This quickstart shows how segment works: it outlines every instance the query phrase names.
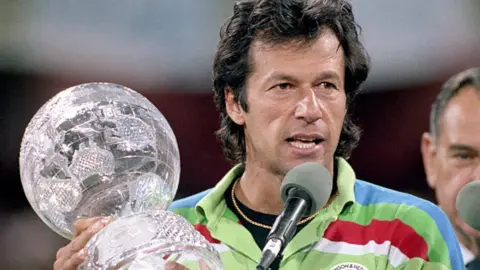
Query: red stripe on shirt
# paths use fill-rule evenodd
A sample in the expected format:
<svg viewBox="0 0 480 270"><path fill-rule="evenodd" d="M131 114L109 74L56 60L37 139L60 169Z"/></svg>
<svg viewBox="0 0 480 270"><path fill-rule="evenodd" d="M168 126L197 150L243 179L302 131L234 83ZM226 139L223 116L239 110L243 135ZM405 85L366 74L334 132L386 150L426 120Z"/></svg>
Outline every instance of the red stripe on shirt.
<svg viewBox="0 0 480 270"><path fill-rule="evenodd" d="M222 243L220 241L212 237L210 232L205 225L201 224L198 224L194 225L194 227L200 234L206 238L208 242L216 244Z"/></svg>
<svg viewBox="0 0 480 270"><path fill-rule="evenodd" d="M325 233L323 237L331 241L351 243L350 244L364 245L373 240L376 244L381 244L386 241L390 241L392 246L393 245L409 258L413 258L417 257L428 261L428 246L425 240L411 227L398 219L395 219L391 221L384 221L373 219L370 224L363 226L353 222L338 220L331 223Z"/></svg>

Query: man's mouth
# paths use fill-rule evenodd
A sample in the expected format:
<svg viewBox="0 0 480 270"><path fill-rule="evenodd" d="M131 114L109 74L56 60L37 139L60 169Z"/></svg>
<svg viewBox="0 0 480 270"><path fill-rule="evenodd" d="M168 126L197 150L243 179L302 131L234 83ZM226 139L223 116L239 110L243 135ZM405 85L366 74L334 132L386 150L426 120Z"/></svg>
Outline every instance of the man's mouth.
<svg viewBox="0 0 480 270"><path fill-rule="evenodd" d="M323 142L324 140L321 136L317 135L295 135L295 136L287 138L286 141L291 145L297 148L303 149L307 149L312 148L319 144Z"/></svg>

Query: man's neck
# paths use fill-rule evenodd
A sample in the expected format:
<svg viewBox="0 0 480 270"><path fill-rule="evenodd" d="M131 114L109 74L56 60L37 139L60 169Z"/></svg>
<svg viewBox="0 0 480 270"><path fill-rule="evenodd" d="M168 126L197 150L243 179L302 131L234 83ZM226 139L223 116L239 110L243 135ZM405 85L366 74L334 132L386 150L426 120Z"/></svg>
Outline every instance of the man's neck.
<svg viewBox="0 0 480 270"><path fill-rule="evenodd" d="M259 167L252 165L246 165L245 170L238 182L234 191L236 198L246 206L252 210L265 214L278 215L282 212L284 204L281 199L280 192L280 188L284 175L275 175L261 167ZM334 171L332 163L332 171ZM334 182L335 180L335 174L334 176Z"/></svg>
<svg viewBox="0 0 480 270"><path fill-rule="evenodd" d="M279 215L284 207L280 197L280 187L282 179L281 176L275 176L259 167L255 168L252 166L246 166L245 170L240 179L234 191L237 198L239 200L247 207L257 212L266 214Z"/></svg>
<svg viewBox="0 0 480 270"><path fill-rule="evenodd" d="M458 240L463 246L466 250L471 253L473 257L480 257L480 239L474 238L475 237L470 237L466 235L458 229L456 228L455 232L456 232Z"/></svg>

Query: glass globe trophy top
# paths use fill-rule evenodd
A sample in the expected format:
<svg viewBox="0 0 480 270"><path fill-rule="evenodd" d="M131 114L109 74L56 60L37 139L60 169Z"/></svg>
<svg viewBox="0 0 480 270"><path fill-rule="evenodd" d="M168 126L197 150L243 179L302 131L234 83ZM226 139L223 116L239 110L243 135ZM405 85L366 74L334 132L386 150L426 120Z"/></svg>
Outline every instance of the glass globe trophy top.
<svg viewBox="0 0 480 270"><path fill-rule="evenodd" d="M25 130L20 153L20 175L26 197L37 215L54 231L66 238L72 239L74 221L80 218L103 216L112 216L116 219L87 243L87 259L83 269L125 269L130 265L130 269L162 269L162 262L171 257L168 252L182 254L184 262L190 257L206 261L209 269L219 269L219 257L211 245L182 217L166 211L174 198L178 186L180 171L180 156L175 136L167 121L157 108L139 93L118 84L106 83L88 83L71 87L59 93L42 106L34 116Z"/></svg>

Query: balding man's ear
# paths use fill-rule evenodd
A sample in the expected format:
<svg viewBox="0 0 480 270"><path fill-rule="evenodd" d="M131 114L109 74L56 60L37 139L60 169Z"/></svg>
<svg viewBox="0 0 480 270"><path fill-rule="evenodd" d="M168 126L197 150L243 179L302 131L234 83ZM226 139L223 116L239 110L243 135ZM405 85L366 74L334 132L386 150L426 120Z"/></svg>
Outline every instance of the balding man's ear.
<svg viewBox="0 0 480 270"><path fill-rule="evenodd" d="M429 186L433 189L435 189L437 180L437 176L436 174L438 165L436 159L436 147L433 136L430 133L426 132L422 134L421 143L421 150L424 167L425 172Z"/></svg>

